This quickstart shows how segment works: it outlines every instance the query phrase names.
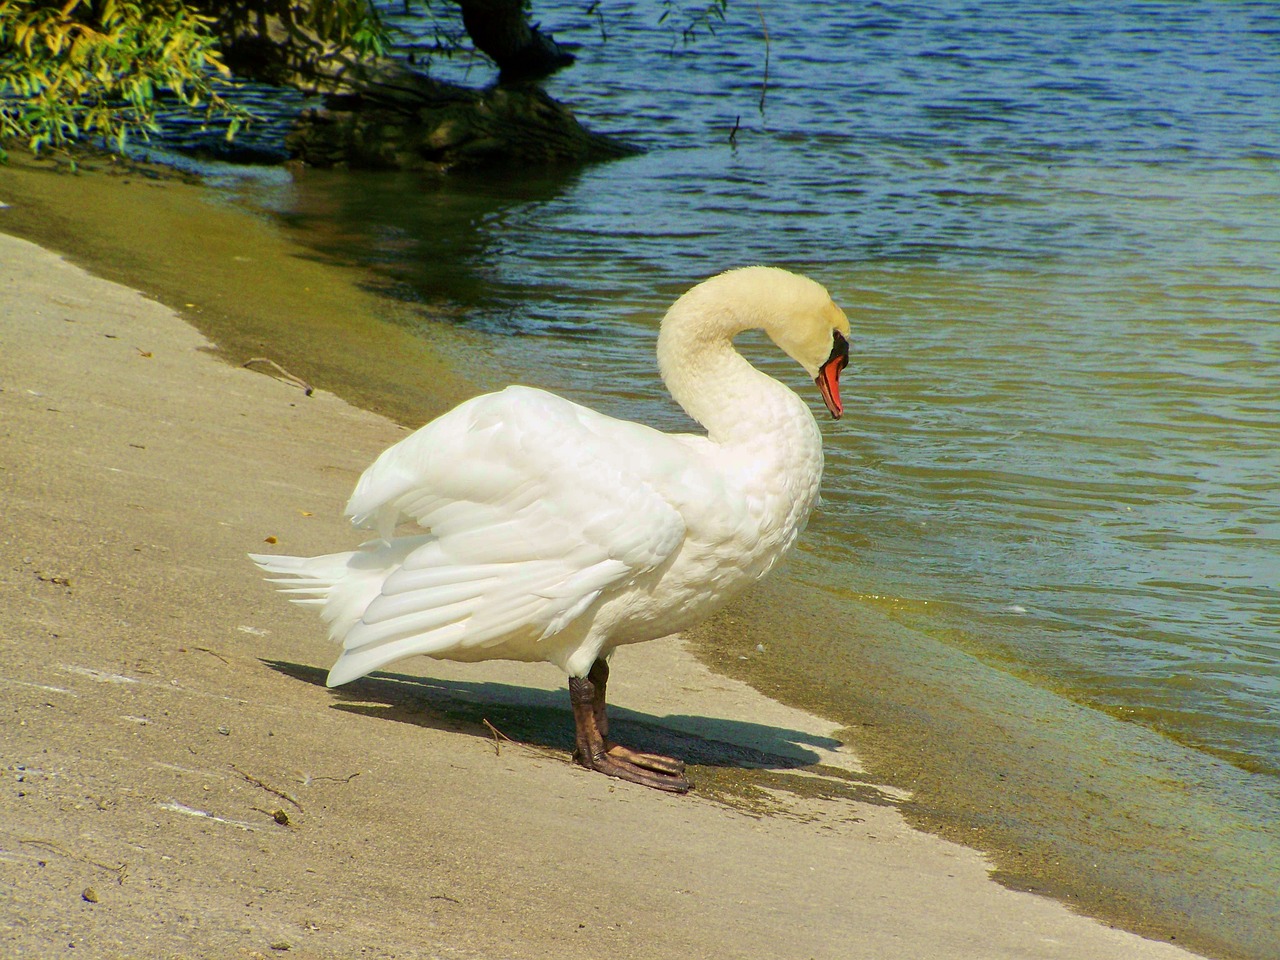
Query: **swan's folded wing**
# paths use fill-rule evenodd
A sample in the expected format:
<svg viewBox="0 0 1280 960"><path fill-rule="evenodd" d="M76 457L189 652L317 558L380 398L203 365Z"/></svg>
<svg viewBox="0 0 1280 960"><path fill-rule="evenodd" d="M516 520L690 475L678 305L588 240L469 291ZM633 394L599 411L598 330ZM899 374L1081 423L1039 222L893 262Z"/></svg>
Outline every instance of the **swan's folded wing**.
<svg viewBox="0 0 1280 960"><path fill-rule="evenodd" d="M402 559L345 640L347 650L397 644L398 656L517 640L535 643L565 628L607 589L625 583L663 563L683 542L686 527L678 511L654 489L646 474L673 468L685 454L682 447L645 428L605 417L550 394L526 388L509 388L468 402L387 450L362 476L346 510L356 524L375 528L388 541L397 525L411 519L434 536Z"/></svg>

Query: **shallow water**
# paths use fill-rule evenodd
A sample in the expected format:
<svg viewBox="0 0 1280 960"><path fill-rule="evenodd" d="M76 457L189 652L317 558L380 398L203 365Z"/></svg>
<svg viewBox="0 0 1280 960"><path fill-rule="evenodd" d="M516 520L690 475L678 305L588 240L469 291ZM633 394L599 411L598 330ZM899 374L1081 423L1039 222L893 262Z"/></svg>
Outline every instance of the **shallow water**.
<svg viewBox="0 0 1280 960"><path fill-rule="evenodd" d="M675 14L657 26L659 7L611 1L589 15L580 4L537 3L537 16L560 40L579 43L579 63L548 85L590 125L644 145L646 154L581 171L517 180L307 173L292 184L232 181L230 189L275 212L320 252L377 266L391 295L486 333L507 373L557 388L608 411L678 428L686 423L653 378L652 341L660 312L686 285L723 268L759 261L790 266L819 278L847 308L856 334L843 423L828 426L826 502L792 571L864 624L879 617L922 639L919 665L947 658L973 700L996 699L1013 677L1044 717L1058 709L1040 695L1097 708L1131 724L1134 748L1169 776L1117 786L1109 797L1163 811L1142 825L1105 804L1092 828L1043 823L1021 840L1084 862L1099 853L1130 864L1106 880L1120 888L1154 868L1172 873L1162 890L1133 892L1135 910L1189 926L1220 951L1261 958L1274 949L1280 847L1272 828L1280 799L1280 14L1270 2L1130 3L1109 6L1006 3L731 4L729 22L685 45ZM852 634L818 638L802 629L790 641L807 656L786 669L817 669L852 691L868 661L845 658ZM1156 868L1141 857L1154 830L1247 838L1243 847L1172 853ZM1029 788L999 815L1011 824L1043 794ZM439 70L482 83L483 65L455 60ZM1230 924L1212 916L1214 898L1235 894ZM767 367L803 388L803 379L761 351ZM1080 758L1105 749L1082 736Z"/></svg>

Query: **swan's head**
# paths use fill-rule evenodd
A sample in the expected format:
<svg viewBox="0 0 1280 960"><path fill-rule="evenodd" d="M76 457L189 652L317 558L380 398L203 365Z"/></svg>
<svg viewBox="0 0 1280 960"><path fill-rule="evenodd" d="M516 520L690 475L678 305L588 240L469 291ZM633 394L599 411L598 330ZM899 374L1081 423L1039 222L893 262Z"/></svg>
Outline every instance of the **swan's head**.
<svg viewBox="0 0 1280 960"><path fill-rule="evenodd" d="M745 313L752 318L751 326L761 327L779 348L802 366L817 385L832 417L838 419L843 414L839 390L839 376L848 363L850 326L847 318L822 285L804 276L774 267L754 266L731 271L712 279L730 284L737 300L746 307Z"/></svg>

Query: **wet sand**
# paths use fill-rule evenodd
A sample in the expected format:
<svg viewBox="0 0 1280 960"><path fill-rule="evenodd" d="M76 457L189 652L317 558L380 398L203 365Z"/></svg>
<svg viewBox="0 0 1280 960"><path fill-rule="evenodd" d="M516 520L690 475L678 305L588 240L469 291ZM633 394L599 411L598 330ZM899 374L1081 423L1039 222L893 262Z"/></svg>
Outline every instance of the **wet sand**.
<svg viewBox="0 0 1280 960"><path fill-rule="evenodd" d="M895 806L901 795L869 778L829 722L781 706L699 665L675 638L619 652L611 688L623 737L695 759L696 795L671 797L581 771L568 761L570 720L563 680L554 669L507 664L460 666L417 660L334 692L322 687L333 654L314 615L275 596L244 557L246 551L322 552L354 542L338 512L360 470L404 429L320 390L308 398L296 386L215 360L209 342L168 309L23 241L0 235L0 493L6 518L0 644L6 788L0 794L0 945L9 956L211 956L250 955L475 957L954 957L1173 958L1191 955L1075 915L1053 901L1000 887L978 853L908 828ZM463 387L446 379L437 408ZM499 740L485 722L521 741Z"/></svg>

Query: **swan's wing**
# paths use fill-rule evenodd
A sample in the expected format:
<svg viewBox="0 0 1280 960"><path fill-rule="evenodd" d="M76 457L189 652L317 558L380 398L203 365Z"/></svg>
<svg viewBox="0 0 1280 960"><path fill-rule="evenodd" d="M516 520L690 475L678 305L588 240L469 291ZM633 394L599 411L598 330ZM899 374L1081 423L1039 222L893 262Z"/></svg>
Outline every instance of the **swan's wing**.
<svg viewBox="0 0 1280 960"><path fill-rule="evenodd" d="M605 417L544 391L510 388L469 401L385 451L361 478L346 510L356 524L374 528L389 545L398 524L412 520L433 535L399 558L361 618L347 632L344 645L354 671L363 650L382 663L415 653L429 653L520 638L535 643L563 629L611 586L624 583L664 562L685 539L685 525L679 512L646 481L645 472L676 469L689 452L646 428Z"/></svg>

